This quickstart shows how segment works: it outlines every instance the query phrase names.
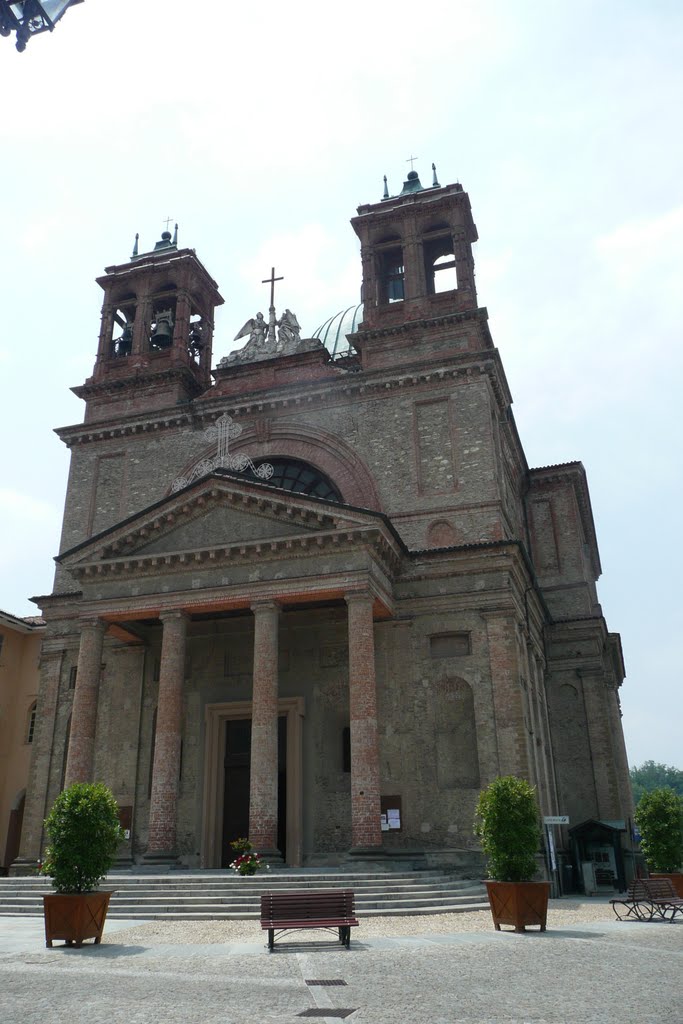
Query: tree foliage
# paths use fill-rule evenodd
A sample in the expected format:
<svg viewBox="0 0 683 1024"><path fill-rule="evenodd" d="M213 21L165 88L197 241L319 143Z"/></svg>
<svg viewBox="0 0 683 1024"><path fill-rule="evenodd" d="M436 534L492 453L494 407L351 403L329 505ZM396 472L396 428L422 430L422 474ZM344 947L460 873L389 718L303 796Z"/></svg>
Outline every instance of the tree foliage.
<svg viewBox="0 0 683 1024"><path fill-rule="evenodd" d="M110 869L123 833L120 827L117 804L110 790L103 783L75 783L58 796L44 824L50 843L46 851L41 873L52 877L55 890L59 893L78 893L93 891Z"/></svg>
<svg viewBox="0 0 683 1024"><path fill-rule="evenodd" d="M489 877L499 881L519 882L532 879L536 871L536 856L540 843L540 826L535 791L525 780L512 776L498 777L480 794L477 806L474 831L481 841L482 850L487 857Z"/></svg>
<svg viewBox="0 0 683 1024"><path fill-rule="evenodd" d="M674 767L648 760L641 765L630 767L630 776L633 793L634 802L637 806L644 793L663 787L671 787L679 796L683 796L683 771Z"/></svg>
<svg viewBox="0 0 683 1024"><path fill-rule="evenodd" d="M659 872L677 872L683 864L683 798L669 788L662 787L644 794L639 802L635 812L635 820L641 834L641 848L650 869Z"/></svg>

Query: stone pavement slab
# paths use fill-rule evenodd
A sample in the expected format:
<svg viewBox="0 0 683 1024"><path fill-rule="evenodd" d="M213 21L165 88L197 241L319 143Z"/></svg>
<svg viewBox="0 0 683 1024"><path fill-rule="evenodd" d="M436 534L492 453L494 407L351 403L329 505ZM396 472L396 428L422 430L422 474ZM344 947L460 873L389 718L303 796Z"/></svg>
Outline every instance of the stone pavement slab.
<svg viewBox="0 0 683 1024"><path fill-rule="evenodd" d="M303 1024L308 1020L321 1024L342 1020L372 1024L620 1024L680 1024L683 1020L683 923L600 922L540 933L474 932L362 940L355 931L350 952L330 943L325 933L311 933L268 954L262 942L221 944L106 943L106 934L132 927L132 922L107 922L102 945L85 944L80 951L60 945L46 950L41 919L0 919L0 1024L195 1024ZM314 981L344 981L343 985L314 985Z"/></svg>

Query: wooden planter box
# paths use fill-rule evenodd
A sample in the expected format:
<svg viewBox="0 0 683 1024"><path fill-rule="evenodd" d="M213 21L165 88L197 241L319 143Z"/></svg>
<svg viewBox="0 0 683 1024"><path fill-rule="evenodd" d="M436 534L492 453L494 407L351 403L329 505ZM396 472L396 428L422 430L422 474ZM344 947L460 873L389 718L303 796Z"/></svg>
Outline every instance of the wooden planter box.
<svg viewBox="0 0 683 1024"><path fill-rule="evenodd" d="M677 893L678 897L683 898L683 872L673 872L669 873L663 872L650 872L650 877L654 879L659 878L666 878L670 880Z"/></svg>
<svg viewBox="0 0 683 1024"><path fill-rule="evenodd" d="M73 945L80 948L85 939L94 938L95 944L100 943L110 899L111 892L95 891L90 893L76 894L52 894L43 896L46 946L51 948L54 939L63 939L67 945Z"/></svg>
<svg viewBox="0 0 683 1024"><path fill-rule="evenodd" d="M501 924L513 926L516 932L524 932L527 925L540 926L541 931L546 931L547 909L551 882L522 882L518 883L487 880L485 882L495 929L500 930Z"/></svg>

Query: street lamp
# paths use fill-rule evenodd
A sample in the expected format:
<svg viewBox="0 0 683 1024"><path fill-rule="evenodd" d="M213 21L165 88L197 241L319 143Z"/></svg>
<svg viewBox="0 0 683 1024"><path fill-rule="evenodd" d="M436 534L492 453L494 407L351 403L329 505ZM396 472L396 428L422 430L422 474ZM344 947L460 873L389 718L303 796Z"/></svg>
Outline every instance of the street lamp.
<svg viewBox="0 0 683 1024"><path fill-rule="evenodd" d="M13 0L0 0L0 35L9 36L12 31L16 31L16 49L21 52L25 49L27 42L32 36L45 31L52 31L56 23L70 6L84 1L82 0Z"/></svg>

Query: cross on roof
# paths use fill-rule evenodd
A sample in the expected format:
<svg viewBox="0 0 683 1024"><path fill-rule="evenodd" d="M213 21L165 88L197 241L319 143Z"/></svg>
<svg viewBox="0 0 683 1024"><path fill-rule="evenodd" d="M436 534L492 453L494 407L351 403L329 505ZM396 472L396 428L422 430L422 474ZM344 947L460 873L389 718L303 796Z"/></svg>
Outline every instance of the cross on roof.
<svg viewBox="0 0 683 1024"><path fill-rule="evenodd" d="M411 171L414 170L413 162L419 158L412 156L405 161L411 163Z"/></svg>
<svg viewBox="0 0 683 1024"><path fill-rule="evenodd" d="M271 277L262 281L262 283L271 283L270 306L271 310L274 306L274 285L275 281L280 281L284 279L282 276L278 277L275 277L275 272L274 267L271 270Z"/></svg>
<svg viewBox="0 0 683 1024"><path fill-rule="evenodd" d="M172 222L173 218L169 217L162 222L166 224L166 231L170 230L169 229L169 224Z"/></svg>

